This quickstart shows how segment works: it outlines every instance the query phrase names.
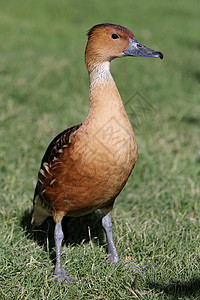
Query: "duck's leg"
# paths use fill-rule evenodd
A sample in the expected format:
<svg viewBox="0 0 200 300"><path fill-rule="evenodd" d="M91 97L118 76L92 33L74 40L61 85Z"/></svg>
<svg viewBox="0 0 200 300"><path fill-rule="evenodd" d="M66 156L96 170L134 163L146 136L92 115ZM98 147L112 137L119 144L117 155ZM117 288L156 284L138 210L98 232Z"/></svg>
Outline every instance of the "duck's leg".
<svg viewBox="0 0 200 300"><path fill-rule="evenodd" d="M115 264L119 263L119 259L117 251L114 243L112 231L112 225L110 209L109 211L104 209L102 209L103 216L102 221L102 225L105 231L107 239L108 247L108 262ZM126 268L131 269L138 273L139 272L140 272L143 270L150 268L154 266L158 266L160 263L155 264L151 265L145 265L139 266L131 263L129 264L124 264L123 267Z"/></svg>
<svg viewBox="0 0 200 300"><path fill-rule="evenodd" d="M112 229L112 224L110 210L108 213L106 210L102 210L103 216L102 221L102 225L105 231L107 239L108 247L108 262L112 263L113 264L117 264L119 261L119 259L117 251L114 243Z"/></svg>
<svg viewBox="0 0 200 300"><path fill-rule="evenodd" d="M61 221L60 223L56 223L55 228L54 235L56 251L56 262L54 276L55 281L61 281L74 282L75 280L70 277L66 275L66 271L61 267L61 247L64 236L62 228Z"/></svg>

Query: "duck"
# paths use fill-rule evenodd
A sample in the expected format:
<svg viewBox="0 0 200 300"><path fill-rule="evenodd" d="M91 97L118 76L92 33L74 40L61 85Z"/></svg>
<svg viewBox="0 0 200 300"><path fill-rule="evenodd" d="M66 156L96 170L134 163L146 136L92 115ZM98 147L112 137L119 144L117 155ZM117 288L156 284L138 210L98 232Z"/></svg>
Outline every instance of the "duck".
<svg viewBox="0 0 200 300"><path fill-rule="evenodd" d="M135 57L163 58L163 54L159 51L151 49L138 42L132 32L124 26L108 23L103 23L93 26L88 32L88 39L85 52L85 63L89 76L89 87L90 105L88 114L85 120L80 124L67 129L56 136L49 145L43 157L38 174L38 178L34 193L32 223L36 226L41 225L47 217L52 216L55 223L54 235L56 254L56 259L54 277L55 281L65 281L69 283L75 281L61 266L61 248L64 235L62 227L62 221L65 216L79 217L101 209L102 214L102 226L106 235L108 247L108 254L107 261L112 265L119 263L119 258L113 237L111 214L115 200L125 185L136 163L138 150L133 130L117 87L110 71L110 64L113 59L130 56Z"/></svg>

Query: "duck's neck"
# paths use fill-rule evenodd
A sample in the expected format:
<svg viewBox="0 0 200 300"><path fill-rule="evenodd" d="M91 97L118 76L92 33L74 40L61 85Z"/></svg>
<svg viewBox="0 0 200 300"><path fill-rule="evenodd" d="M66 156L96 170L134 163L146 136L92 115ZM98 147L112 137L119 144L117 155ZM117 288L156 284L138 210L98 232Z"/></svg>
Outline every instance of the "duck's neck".
<svg viewBox="0 0 200 300"><path fill-rule="evenodd" d="M86 121L102 124L109 120L110 118L114 117L118 119L127 118L122 100L119 93L113 78L110 72L110 62L106 62L98 65L89 73L90 89L90 109Z"/></svg>

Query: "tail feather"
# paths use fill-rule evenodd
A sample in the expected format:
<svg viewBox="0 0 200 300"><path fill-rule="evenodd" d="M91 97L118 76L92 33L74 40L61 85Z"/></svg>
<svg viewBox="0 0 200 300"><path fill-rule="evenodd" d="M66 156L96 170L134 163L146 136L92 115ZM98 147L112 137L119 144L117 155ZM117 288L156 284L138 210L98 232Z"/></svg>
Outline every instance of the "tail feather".
<svg viewBox="0 0 200 300"><path fill-rule="evenodd" d="M42 224L46 218L52 215L52 212L50 208L51 207L46 206L42 200L41 200L39 195L36 195L35 199L34 197L34 209L32 217L31 224L38 226Z"/></svg>

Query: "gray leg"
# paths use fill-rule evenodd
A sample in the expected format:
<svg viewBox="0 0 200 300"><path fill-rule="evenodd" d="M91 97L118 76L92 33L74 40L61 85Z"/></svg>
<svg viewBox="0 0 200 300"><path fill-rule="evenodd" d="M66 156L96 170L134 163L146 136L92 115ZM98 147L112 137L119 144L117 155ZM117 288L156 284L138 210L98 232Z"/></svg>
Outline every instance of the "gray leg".
<svg viewBox="0 0 200 300"><path fill-rule="evenodd" d="M108 258L108 262L115 264L119 263L119 259L118 255L113 239L112 228L112 224L110 212L107 213L107 211L103 209L102 210L103 216L102 221L102 225L105 231L107 239L108 247L108 254L109 254ZM140 272L153 266L159 265L159 263L157 264L151 265L139 266L132 264L124 264L125 269L126 268L129 268L135 271L136 272Z"/></svg>
<svg viewBox="0 0 200 300"><path fill-rule="evenodd" d="M55 281L64 281L64 280L68 282L74 282L75 280L70 277L69 278L66 274L66 272L61 266L61 248L62 242L64 235L62 230L62 226L61 223L59 223L55 225L54 237L55 241L56 251L56 263L54 275L55 279Z"/></svg>
<svg viewBox="0 0 200 300"><path fill-rule="evenodd" d="M112 229L112 225L111 216L109 212L108 214L104 214L103 218L102 219L102 225L105 231L107 239L108 247L108 255L109 253L108 260L109 262L115 264L119 262L119 258L118 255L113 239Z"/></svg>

